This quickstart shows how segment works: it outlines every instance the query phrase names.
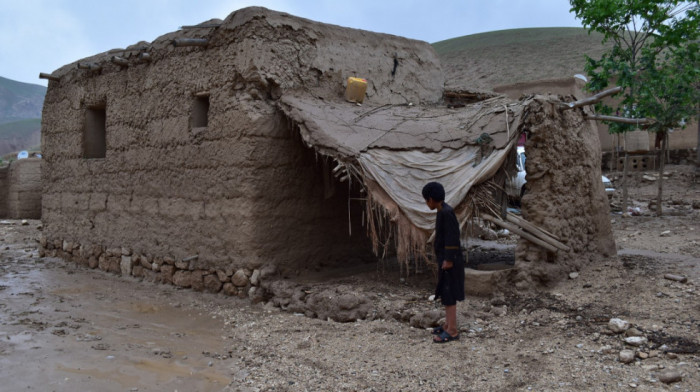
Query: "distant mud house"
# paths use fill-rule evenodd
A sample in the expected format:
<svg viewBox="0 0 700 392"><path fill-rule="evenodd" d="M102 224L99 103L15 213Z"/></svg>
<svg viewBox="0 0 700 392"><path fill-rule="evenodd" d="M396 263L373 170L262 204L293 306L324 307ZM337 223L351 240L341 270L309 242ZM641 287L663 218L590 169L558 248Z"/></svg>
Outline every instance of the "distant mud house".
<svg viewBox="0 0 700 392"><path fill-rule="evenodd" d="M466 220L480 207L469 200L490 180L503 177L503 167L520 131L535 119L528 113L543 110L538 99L518 103L501 96L471 104L467 101L448 106L442 105L444 78L437 57L429 44L400 37L322 24L261 8L247 8L234 12L223 21L213 20L122 49L113 50L68 65L51 74L42 118L44 250L101 269L202 289L240 294L259 278L250 272L271 265L289 271L370 259L389 243L405 260L420 254L431 233L432 215L423 204L419 187L437 173L424 168L437 161L441 180L451 182L448 198ZM362 107L342 99L348 77L366 78L368 87ZM591 176L591 197L602 190L594 172ZM593 228L585 238L601 231Z"/></svg>

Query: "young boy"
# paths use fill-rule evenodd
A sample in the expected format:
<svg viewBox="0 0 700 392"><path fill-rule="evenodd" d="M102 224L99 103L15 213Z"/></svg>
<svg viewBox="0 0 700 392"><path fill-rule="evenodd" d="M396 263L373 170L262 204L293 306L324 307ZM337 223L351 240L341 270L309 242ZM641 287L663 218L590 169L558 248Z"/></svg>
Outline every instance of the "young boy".
<svg viewBox="0 0 700 392"><path fill-rule="evenodd" d="M444 202L445 194L443 186L436 182L430 182L423 188L422 193L428 207L432 210L437 210L434 245L434 249L438 266L438 281L435 293L436 298L440 297L441 303L445 306L446 318L445 325L433 329L434 343L444 343L459 339L459 332L457 328L457 321L456 302L464 300L464 261L460 244L460 233L459 224L455 214L453 208Z"/></svg>

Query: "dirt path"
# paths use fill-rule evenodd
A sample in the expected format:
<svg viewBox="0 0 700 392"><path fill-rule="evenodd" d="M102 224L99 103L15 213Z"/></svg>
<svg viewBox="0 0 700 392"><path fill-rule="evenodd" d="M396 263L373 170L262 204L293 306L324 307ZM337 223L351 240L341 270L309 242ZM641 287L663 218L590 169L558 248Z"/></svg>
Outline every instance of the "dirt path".
<svg viewBox="0 0 700 392"><path fill-rule="evenodd" d="M0 380L5 391L269 391L500 390L619 390L623 389L700 391L699 303L697 295L699 260L691 255L664 253L667 257L622 248L621 255L581 271L579 276L543 292L484 298L470 298L460 306L461 341L443 345L432 344L427 330L409 327L410 316L435 309L426 299L429 276L417 276L407 286L394 272L382 274L375 268L331 282L355 287L375 303L377 311L375 320L341 323L307 318L263 304L252 305L246 300L176 289L172 286L151 284L79 267L54 258L37 258L38 220L23 227L19 221L2 221L0 251ZM608 334L607 322L613 316L628 320L652 342L638 350L651 357L626 365L618 362L619 351L626 347L620 336ZM666 386L658 378L668 369L675 369L684 377L681 382ZM682 284L662 278L667 271L692 277L690 283Z"/></svg>

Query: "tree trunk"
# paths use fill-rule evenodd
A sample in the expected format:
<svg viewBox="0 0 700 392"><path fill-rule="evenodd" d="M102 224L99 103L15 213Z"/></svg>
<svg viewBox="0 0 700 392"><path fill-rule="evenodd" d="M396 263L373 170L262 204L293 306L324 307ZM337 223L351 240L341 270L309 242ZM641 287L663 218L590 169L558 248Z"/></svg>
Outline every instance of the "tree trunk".
<svg viewBox="0 0 700 392"><path fill-rule="evenodd" d="M661 216L663 215L662 210L662 204L663 182L663 178L666 155L667 143L668 133L662 130L663 136L661 142L661 150L659 156L659 170L658 189L656 215Z"/></svg>
<svg viewBox="0 0 700 392"><path fill-rule="evenodd" d="M700 182L700 115L699 113L697 117L698 129L698 137L696 151L696 176L695 180L696 182Z"/></svg>
<svg viewBox="0 0 700 392"><path fill-rule="evenodd" d="M622 213L627 215L628 199L627 173L628 169L628 153L626 149L624 151L623 167L622 186L623 190L622 205Z"/></svg>

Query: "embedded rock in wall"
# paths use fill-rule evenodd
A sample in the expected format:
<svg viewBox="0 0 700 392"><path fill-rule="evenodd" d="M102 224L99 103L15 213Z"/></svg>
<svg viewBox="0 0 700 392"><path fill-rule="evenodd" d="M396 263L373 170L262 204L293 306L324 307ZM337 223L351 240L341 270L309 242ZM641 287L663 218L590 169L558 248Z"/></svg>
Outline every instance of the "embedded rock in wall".
<svg viewBox="0 0 700 392"><path fill-rule="evenodd" d="M266 294L260 286L263 282L269 288L275 280L274 267L268 267L264 270L232 269L230 275L223 271L192 268L190 263L179 263L171 256L157 257L137 253L126 247L118 248L108 248L92 244L81 244L67 240L50 240L43 235L39 241L41 257L50 256L63 258L91 268L126 276L132 276L153 282L169 284L198 291L203 291L248 297L257 300ZM243 286L237 286L230 282L232 276L238 276L237 283ZM248 279L248 275L257 277L253 283Z"/></svg>

